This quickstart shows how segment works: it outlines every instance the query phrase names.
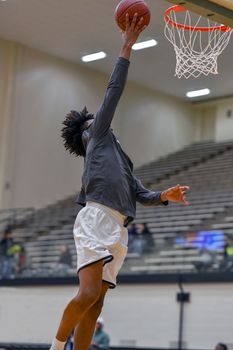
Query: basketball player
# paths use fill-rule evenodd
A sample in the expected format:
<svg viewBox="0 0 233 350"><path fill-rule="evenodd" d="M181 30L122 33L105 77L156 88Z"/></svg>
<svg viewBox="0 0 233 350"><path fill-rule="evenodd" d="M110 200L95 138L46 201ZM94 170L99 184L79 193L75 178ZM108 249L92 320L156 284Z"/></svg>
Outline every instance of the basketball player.
<svg viewBox="0 0 233 350"><path fill-rule="evenodd" d="M121 51L113 72L102 104L95 117L85 109L81 112L71 111L67 116L63 124L62 135L66 149L77 156L83 156L85 160L82 189L77 202L86 206L79 212L74 225L74 237L78 255L79 293L66 305L57 333L50 350L63 350L65 343L73 330L75 331L74 338L74 350L87 350L91 342L97 319L101 311L105 295L109 288L114 288L116 284L116 277L127 253L127 243L128 239L126 225L135 218L136 201L146 205L167 205L168 201L181 202L187 203L185 193L189 188L185 186L177 186L162 192L155 192L145 189L140 182L133 174L133 165L130 159L124 152L110 128L114 113L124 88L127 76L132 46L136 41L144 28L142 19L138 22L136 13L131 23L127 14L126 19L126 28L122 35L123 41Z"/></svg>

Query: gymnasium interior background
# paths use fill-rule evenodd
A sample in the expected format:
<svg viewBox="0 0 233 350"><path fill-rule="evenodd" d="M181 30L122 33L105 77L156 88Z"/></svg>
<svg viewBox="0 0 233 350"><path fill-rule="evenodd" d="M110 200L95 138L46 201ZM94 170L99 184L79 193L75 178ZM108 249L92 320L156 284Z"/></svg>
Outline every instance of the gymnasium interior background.
<svg viewBox="0 0 233 350"><path fill-rule="evenodd" d="M66 0L67 6L76 10L64 12L62 1L52 1L55 10L46 15L46 2L35 5L36 1L31 0L30 15L20 10L20 5L12 1L9 7L16 6L11 31L4 22L0 22L0 209L32 207L39 209L78 193L81 183L83 160L72 157L64 149L60 135L63 118L71 109L81 109L86 105L90 112L96 112L102 100L110 73L120 48L121 39L112 15L118 1L110 1L112 5L106 5L107 1L77 1ZM233 141L233 72L232 68L233 40L219 60L219 75L202 79L198 84L195 80L181 81L174 77L175 61L173 49L163 37L162 18L159 23L153 21L145 36L153 36L158 42L157 47L149 49L144 61L144 50L132 54L128 83L114 118L113 127L124 149L131 156L136 168L178 151L194 143L213 141L217 143ZM134 284L120 283L116 290L109 292L103 313L106 331L110 334L112 346L121 347L162 348L178 348L178 336L180 304L175 300L178 291L177 278L174 282L147 283L139 282ZM8 285L1 281L0 296L0 343L26 343L49 344L55 332L63 307L77 289L75 285L36 286ZM220 340L233 349L233 280L231 271L228 281L205 282L205 280L184 284L185 291L190 292L190 302L184 305L183 349L212 349ZM106 59L94 64L83 64L80 59L85 49L84 42L96 42L92 50L102 49L110 52ZM211 83L213 96L189 101L184 94L195 87L205 88ZM13 9L3 9L8 3L3 1L0 5L0 18ZM30 33L30 24L37 19L38 31ZM157 59L157 52L160 48L167 53L167 57ZM156 13L155 1L148 1L152 11ZM16 27L21 23L22 30L18 40ZM166 71L165 78L158 70ZM68 23L64 36L60 35ZM169 6L166 2L159 11ZM84 50L79 51L81 40ZM225 84L226 75L231 78ZM51 21L48 28L48 17Z"/></svg>

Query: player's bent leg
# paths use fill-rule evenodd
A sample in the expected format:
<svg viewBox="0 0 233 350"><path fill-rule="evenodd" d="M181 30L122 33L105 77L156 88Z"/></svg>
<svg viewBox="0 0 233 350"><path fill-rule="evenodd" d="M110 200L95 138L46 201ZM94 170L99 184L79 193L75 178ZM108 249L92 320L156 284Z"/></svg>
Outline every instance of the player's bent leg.
<svg viewBox="0 0 233 350"><path fill-rule="evenodd" d="M102 286L102 290L100 295L98 299L94 305L86 312L84 316L80 321L78 325L76 326L74 334L74 345L73 350L88 350L89 347L91 343L92 338L95 328L96 322L101 312L103 305L105 296L107 291L109 287L109 284L103 281Z"/></svg>
<svg viewBox="0 0 233 350"><path fill-rule="evenodd" d="M86 267L79 271L79 276L80 286L78 294L69 302L64 311L59 327L58 331L56 335L56 339L60 342L66 342L72 332L75 328L78 323L91 306L94 305L99 298L102 290L102 280L103 262L99 261ZM53 348L56 350L56 347Z"/></svg>

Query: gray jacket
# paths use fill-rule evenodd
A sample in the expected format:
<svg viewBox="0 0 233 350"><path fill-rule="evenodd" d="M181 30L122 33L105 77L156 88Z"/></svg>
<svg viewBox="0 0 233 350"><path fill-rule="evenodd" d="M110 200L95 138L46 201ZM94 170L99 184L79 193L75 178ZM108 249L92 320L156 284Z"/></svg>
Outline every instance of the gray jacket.
<svg viewBox="0 0 233 350"><path fill-rule="evenodd" d="M146 206L168 204L168 202L162 202L160 197L161 191L155 192L144 188L140 180L133 175L133 163L123 149L110 128L112 120L126 82L129 64L129 61L120 57L118 59L108 85L104 100L91 125L83 134L83 142L86 148L86 156L84 159L84 171L82 179L82 189L76 202L84 206L88 200L100 203L118 211L127 217L125 225L134 219L136 211L136 201Z"/></svg>

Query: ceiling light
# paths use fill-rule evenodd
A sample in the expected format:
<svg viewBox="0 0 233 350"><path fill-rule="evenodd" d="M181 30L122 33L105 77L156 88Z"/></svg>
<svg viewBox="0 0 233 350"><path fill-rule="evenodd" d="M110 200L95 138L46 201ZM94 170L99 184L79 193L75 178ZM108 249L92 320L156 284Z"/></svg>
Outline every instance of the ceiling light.
<svg viewBox="0 0 233 350"><path fill-rule="evenodd" d="M206 95L210 94L210 89L206 88L204 89L193 91L187 92L186 95L187 97L192 98Z"/></svg>
<svg viewBox="0 0 233 350"><path fill-rule="evenodd" d="M89 62L105 58L107 56L106 53L102 52L98 52L96 53L95 53L88 55L83 56L82 59L83 62Z"/></svg>
<svg viewBox="0 0 233 350"><path fill-rule="evenodd" d="M139 50L155 46L159 43L156 40L152 39L145 41L137 43L136 43L132 46L133 50Z"/></svg>

